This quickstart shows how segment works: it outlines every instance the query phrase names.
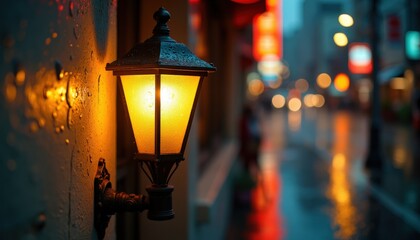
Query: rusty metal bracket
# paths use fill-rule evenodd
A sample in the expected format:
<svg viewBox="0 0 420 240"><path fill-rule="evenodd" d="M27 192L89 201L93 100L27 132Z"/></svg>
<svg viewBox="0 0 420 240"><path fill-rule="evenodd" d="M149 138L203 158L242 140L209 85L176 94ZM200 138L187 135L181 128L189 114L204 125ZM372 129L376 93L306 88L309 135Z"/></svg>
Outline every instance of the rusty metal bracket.
<svg viewBox="0 0 420 240"><path fill-rule="evenodd" d="M128 194L124 192L117 192L113 189L110 180L110 175L106 167L105 159L101 158L98 163L98 166L94 182L95 193L94 198L94 223L99 239L103 239L105 235L105 232L111 217L117 212L141 212L149 208L148 197L144 196L145 195Z"/></svg>

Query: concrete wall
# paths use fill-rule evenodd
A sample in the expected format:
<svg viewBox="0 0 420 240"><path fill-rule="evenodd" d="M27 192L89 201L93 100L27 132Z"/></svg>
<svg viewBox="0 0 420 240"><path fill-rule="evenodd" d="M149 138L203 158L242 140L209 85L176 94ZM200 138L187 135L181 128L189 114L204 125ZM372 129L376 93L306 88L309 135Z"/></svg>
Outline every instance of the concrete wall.
<svg viewBox="0 0 420 240"><path fill-rule="evenodd" d="M116 0L70 0L42 1L23 0L3 2L0 11L0 186L1 193L0 218L0 239L96 239L93 225L93 182L99 158L105 158L112 177L115 182L115 152L116 146L115 133L115 94L116 78L104 69L106 63L116 59ZM107 238L115 238L114 217L107 230Z"/></svg>

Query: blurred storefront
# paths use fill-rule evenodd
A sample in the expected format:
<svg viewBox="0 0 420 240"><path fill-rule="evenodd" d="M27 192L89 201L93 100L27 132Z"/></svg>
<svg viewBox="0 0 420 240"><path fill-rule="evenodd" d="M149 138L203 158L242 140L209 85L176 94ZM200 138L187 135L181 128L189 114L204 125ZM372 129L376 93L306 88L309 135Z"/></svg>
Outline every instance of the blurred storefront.
<svg viewBox="0 0 420 240"><path fill-rule="evenodd" d="M414 32L419 31L420 26L417 17L419 10L418 2L409 0L402 3L397 1L388 0L380 2L379 9L379 43L379 57L380 57L378 78L381 85L381 101L383 117L387 120L405 123L411 123L418 111L415 105L415 99L418 94L419 71L418 60L413 58L408 51L410 47L407 41L410 32ZM355 14L356 19L361 19L360 27L356 32L356 38L366 41L370 35L368 17L370 15L368 2L358 0L354 1L356 11ZM362 75L358 78L364 79L367 77ZM418 51L414 49L411 51Z"/></svg>

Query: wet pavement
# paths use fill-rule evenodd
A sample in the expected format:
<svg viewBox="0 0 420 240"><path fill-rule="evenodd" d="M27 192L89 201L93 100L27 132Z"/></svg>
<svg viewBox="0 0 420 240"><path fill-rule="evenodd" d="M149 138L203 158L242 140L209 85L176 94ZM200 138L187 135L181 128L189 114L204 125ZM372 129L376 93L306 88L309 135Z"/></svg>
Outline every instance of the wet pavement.
<svg viewBox="0 0 420 240"><path fill-rule="evenodd" d="M231 224L226 239L318 239L322 240L335 239L420 239L420 176L419 139L409 126L384 124L382 135L383 140L384 168L377 174L381 181L374 184L369 181L369 175L364 169L364 162L367 151L368 117L362 114L345 111L329 112L325 110L306 109L300 112L276 111L264 116L262 134L263 138L259 160L261 168L257 185L247 196L245 190L236 194L243 196L236 200Z"/></svg>

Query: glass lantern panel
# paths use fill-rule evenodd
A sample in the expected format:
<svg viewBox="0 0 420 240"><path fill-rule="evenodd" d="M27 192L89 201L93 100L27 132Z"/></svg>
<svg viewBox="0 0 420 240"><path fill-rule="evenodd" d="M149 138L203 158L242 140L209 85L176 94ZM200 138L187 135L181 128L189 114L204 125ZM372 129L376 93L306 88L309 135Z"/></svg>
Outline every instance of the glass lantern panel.
<svg viewBox="0 0 420 240"><path fill-rule="evenodd" d="M165 75L161 75L161 154L173 154L180 153L191 115L190 117L200 79L200 76L170 75Z"/></svg>
<svg viewBox="0 0 420 240"><path fill-rule="evenodd" d="M151 75L122 75L121 78L123 89L134 134L135 139L139 153L148 154L155 154L155 75Z"/></svg>

